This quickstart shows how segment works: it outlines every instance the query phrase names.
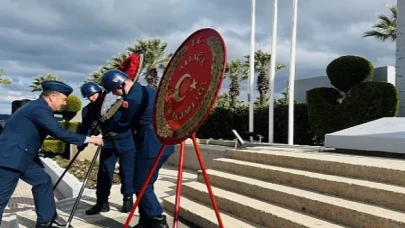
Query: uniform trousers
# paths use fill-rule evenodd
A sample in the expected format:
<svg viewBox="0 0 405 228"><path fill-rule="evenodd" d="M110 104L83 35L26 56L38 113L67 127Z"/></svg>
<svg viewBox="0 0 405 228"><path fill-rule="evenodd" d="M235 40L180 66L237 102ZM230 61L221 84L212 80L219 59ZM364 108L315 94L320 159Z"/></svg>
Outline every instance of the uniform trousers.
<svg viewBox="0 0 405 228"><path fill-rule="evenodd" d="M0 226L1 224L2 217L5 207L7 206L8 202L15 190L19 180L20 179L32 186L32 190L35 206L37 217L37 223L47 223L51 221L56 214L56 208L53 191L53 185L50 177L43 169L43 168L33 161L27 168L24 172L20 172L16 170L3 167L0 167Z"/></svg>
<svg viewBox="0 0 405 228"><path fill-rule="evenodd" d="M134 194L133 183L134 175L133 177L135 153L133 149L126 151L120 152L116 149L107 147L102 149L100 153L100 164L97 177L97 182L96 193L97 199L102 200L108 200L113 181L113 177L116 163L117 159L119 159L120 168L119 169L119 173L121 181L121 194L127 196L131 196Z"/></svg>
<svg viewBox="0 0 405 228"><path fill-rule="evenodd" d="M163 164L165 163L169 156L162 156L157 167L156 168L150 181L147 186L146 190L140 202L139 206L140 222L147 219L160 216L163 212L163 210L154 191L154 184L158 177L159 171ZM136 195L138 195L153 165L155 158L138 159L138 157L135 161L134 182L134 191Z"/></svg>

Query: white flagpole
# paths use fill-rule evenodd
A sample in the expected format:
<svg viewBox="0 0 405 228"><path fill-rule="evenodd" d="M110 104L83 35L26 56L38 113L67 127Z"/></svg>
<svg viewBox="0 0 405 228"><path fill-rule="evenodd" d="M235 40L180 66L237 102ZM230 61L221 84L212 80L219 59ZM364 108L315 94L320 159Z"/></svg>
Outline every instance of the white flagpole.
<svg viewBox="0 0 405 228"><path fill-rule="evenodd" d="M248 96L249 102L249 131L253 133L254 127L254 121L253 123L254 117L254 66L254 62L255 42L255 5L256 1L252 0L251 23L251 48L249 62L250 63L249 68L249 74L250 72L249 79L249 98Z"/></svg>
<svg viewBox="0 0 405 228"><path fill-rule="evenodd" d="M296 38L297 16L297 0L292 0L293 4L293 13L292 24L291 45L291 55L290 59L289 78L289 88L288 97L289 113L288 118L289 116L288 127L288 143L289 145L293 145L294 141L294 92L295 72L295 68L296 46Z"/></svg>
<svg viewBox="0 0 405 228"><path fill-rule="evenodd" d="M271 55L270 77L269 84L269 88L270 92L269 97L269 116L268 139L269 143L273 143L274 137L274 93L275 81L276 59L276 53L277 37L277 33L278 5L278 0L273 0L273 27Z"/></svg>

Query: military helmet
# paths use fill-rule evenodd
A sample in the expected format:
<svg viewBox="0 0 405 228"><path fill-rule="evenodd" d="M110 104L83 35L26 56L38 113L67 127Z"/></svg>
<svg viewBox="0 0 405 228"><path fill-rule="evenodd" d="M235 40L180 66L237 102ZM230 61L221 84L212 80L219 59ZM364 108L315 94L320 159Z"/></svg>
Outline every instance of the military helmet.
<svg viewBox="0 0 405 228"><path fill-rule="evenodd" d="M88 82L84 84L80 88L82 96L85 98L87 98L93 95L94 94L102 91L102 89L97 83L93 82Z"/></svg>
<svg viewBox="0 0 405 228"><path fill-rule="evenodd" d="M102 86L109 92L110 92L116 89L121 88L125 81L126 80L128 79L128 75L121 71L120 70L112 69L103 74L102 79Z"/></svg>

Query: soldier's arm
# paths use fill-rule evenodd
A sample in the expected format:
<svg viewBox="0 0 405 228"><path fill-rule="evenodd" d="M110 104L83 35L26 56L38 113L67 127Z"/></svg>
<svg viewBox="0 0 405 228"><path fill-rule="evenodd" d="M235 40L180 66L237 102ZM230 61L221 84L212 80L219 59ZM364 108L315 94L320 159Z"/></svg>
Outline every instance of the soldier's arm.
<svg viewBox="0 0 405 228"><path fill-rule="evenodd" d="M38 107L33 109L30 116L31 121L41 128L45 130L53 137L61 140L65 142L77 145L82 145L88 142L87 136L70 131L62 127L54 117L54 114L51 110L44 107Z"/></svg>

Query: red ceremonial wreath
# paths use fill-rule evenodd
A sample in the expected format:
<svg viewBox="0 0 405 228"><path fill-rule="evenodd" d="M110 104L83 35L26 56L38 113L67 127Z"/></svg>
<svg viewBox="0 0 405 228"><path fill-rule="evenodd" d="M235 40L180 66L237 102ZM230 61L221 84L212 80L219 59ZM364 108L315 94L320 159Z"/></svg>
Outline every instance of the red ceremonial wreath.
<svg viewBox="0 0 405 228"><path fill-rule="evenodd" d="M140 71L142 54L138 53L134 53L129 56L118 66L118 70L120 70L127 74L129 78L132 82L139 72Z"/></svg>

